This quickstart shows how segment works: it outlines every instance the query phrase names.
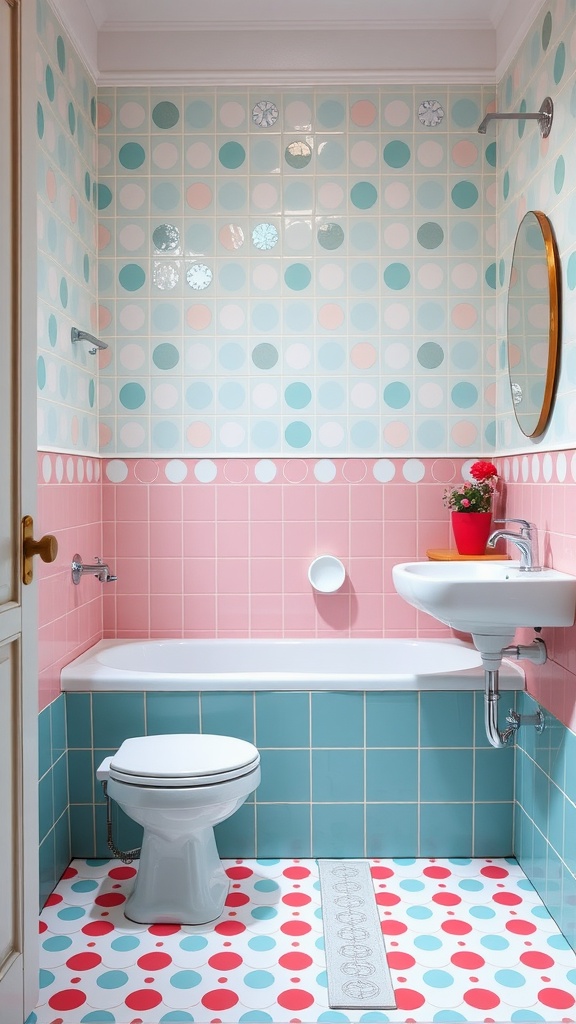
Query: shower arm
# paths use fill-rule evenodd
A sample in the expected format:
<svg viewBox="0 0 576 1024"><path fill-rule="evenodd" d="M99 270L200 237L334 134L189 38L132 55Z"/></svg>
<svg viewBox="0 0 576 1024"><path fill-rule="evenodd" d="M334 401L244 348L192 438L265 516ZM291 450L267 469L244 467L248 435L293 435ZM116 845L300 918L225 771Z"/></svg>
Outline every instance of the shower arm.
<svg viewBox="0 0 576 1024"><path fill-rule="evenodd" d="M541 106L539 112L507 113L487 113L477 130L480 134L485 134L488 123L492 120L538 120L540 131L542 138L547 138L550 133L553 119L553 103L550 97L546 97Z"/></svg>

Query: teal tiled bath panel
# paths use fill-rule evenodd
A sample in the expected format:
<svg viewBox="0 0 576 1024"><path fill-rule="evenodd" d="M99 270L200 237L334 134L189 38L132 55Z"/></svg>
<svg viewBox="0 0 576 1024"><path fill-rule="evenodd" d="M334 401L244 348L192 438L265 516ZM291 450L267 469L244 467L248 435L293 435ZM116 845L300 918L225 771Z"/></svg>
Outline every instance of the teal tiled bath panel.
<svg viewBox="0 0 576 1024"><path fill-rule="evenodd" d="M493 750L484 735L482 694L470 692L265 692L177 693L70 693L66 694L72 857L106 856L105 801L94 771L103 757L113 753L126 736L197 731L233 735L256 744L262 755L262 780L255 796L215 830L222 857L326 857L509 856L513 849L513 795L514 749ZM126 849L139 844L139 828L114 807L117 844Z"/></svg>

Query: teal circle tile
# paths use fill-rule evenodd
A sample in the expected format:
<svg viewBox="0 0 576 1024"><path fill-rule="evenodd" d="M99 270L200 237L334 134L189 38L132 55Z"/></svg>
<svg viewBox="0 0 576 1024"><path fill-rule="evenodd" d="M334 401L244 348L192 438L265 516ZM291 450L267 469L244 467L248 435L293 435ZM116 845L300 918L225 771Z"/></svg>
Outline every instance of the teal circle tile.
<svg viewBox="0 0 576 1024"><path fill-rule="evenodd" d="M428 907L417 905L408 908L406 912L411 918L418 920L426 920L430 918L433 914L432 910Z"/></svg>
<svg viewBox="0 0 576 1024"><path fill-rule="evenodd" d="M39 972L39 988L42 989L47 987L51 985L55 980L55 975L51 972L42 968Z"/></svg>
<svg viewBox="0 0 576 1024"><path fill-rule="evenodd" d="M277 943L275 939L270 936L261 935L263 936L256 936L248 940L248 947L259 952L267 951L276 947Z"/></svg>
<svg viewBox="0 0 576 1024"><path fill-rule="evenodd" d="M203 935L193 935L186 936L186 937L179 942L179 947L186 951L199 951L206 948L208 941Z"/></svg>
<svg viewBox="0 0 576 1024"><path fill-rule="evenodd" d="M284 279L287 287L294 291L300 291L306 288L310 284L312 275L308 265L301 263L295 263L287 267L284 274Z"/></svg>
<svg viewBox="0 0 576 1024"><path fill-rule="evenodd" d="M180 315L179 308L175 305L169 302L162 302L153 309L151 317L152 323L157 330L164 332L169 332L174 330L178 327L180 320Z"/></svg>
<svg viewBox="0 0 576 1024"><path fill-rule="evenodd" d="M480 113L478 105L475 101L467 98L463 98L456 101L452 108L452 118L454 122L458 127L465 128L475 127L480 119Z"/></svg>
<svg viewBox="0 0 576 1024"><path fill-rule="evenodd" d="M89 405L91 409L94 408L96 392L95 383L94 379L90 379L89 385L88 392Z"/></svg>
<svg viewBox="0 0 576 1024"><path fill-rule="evenodd" d="M218 393L218 398L222 407L228 410L237 410L244 404L246 397L246 392L244 387L236 381L228 381L221 386Z"/></svg>
<svg viewBox="0 0 576 1024"><path fill-rule="evenodd" d="M444 325L446 316L444 307L441 303L430 301L421 304L417 311L417 320L424 330L432 331L437 330Z"/></svg>
<svg viewBox="0 0 576 1024"><path fill-rule="evenodd" d="M476 248L478 241L478 228L472 222L466 221L458 221L453 227L451 233L451 240L454 248L460 251L470 251Z"/></svg>
<svg viewBox="0 0 576 1024"><path fill-rule="evenodd" d="M175 345L168 343L162 343L154 348L152 355L153 362L159 369L166 370L172 369L178 364L180 357L178 350Z"/></svg>
<svg viewBox="0 0 576 1024"><path fill-rule="evenodd" d="M496 445L496 425L495 421L489 421L485 428L484 435L486 441L488 445L493 449Z"/></svg>
<svg viewBox="0 0 576 1024"><path fill-rule="evenodd" d="M567 283L570 290L574 290L576 287L576 252L572 252L567 263Z"/></svg>
<svg viewBox="0 0 576 1024"><path fill-rule="evenodd" d="M350 240L354 249L360 252L370 252L375 250L378 244L378 229L375 223L367 219L351 226L350 233Z"/></svg>
<svg viewBox="0 0 576 1024"><path fill-rule="evenodd" d="M437 181L426 181L419 185L416 191L416 198L421 207L431 211L440 209L443 205L445 200L445 191L444 186Z"/></svg>
<svg viewBox="0 0 576 1024"><path fill-rule="evenodd" d="M496 273L497 269L496 267L496 263L491 263L487 268L485 274L485 280L489 288L496 290Z"/></svg>
<svg viewBox="0 0 576 1024"><path fill-rule="evenodd" d="M227 342L218 350L218 359L219 363L224 369L231 370L236 370L241 368L245 364L246 354L244 348L238 342Z"/></svg>
<svg viewBox="0 0 576 1024"><path fill-rule="evenodd" d="M84 178L84 189L85 195L87 200L90 201L91 196L92 192L92 186L90 174L86 170ZM109 197L108 206L111 201L112 195L110 189L107 189ZM97 195L97 202L99 206L100 199L99 195Z"/></svg>
<svg viewBox="0 0 576 1024"><path fill-rule="evenodd" d="M232 263L222 265L219 272L219 282L224 292L236 292L244 288L246 281L246 275L244 267L240 264Z"/></svg>
<svg viewBox="0 0 576 1024"><path fill-rule="evenodd" d="M385 268L383 276L385 284L393 290L401 290L407 287L411 278L410 270L405 264L399 262L390 264Z"/></svg>
<svg viewBox="0 0 576 1024"><path fill-rule="evenodd" d="M192 970L182 970L177 972L170 977L170 984L175 988L182 990L194 988L201 983L202 979L200 974Z"/></svg>
<svg viewBox="0 0 576 1024"><path fill-rule="evenodd" d="M290 448L301 449L307 446L311 439L311 430L307 423L300 421L293 421L287 425L284 434L286 442Z"/></svg>
<svg viewBox="0 0 576 1024"><path fill-rule="evenodd" d="M364 181L355 183L350 192L350 197L353 205L358 209L369 209L374 206L378 198L375 186L369 182Z"/></svg>
<svg viewBox="0 0 576 1024"><path fill-rule="evenodd" d="M162 421L154 424L152 431L152 439L155 449L161 451L172 451L179 446L180 436L178 428L175 423L168 421Z"/></svg>
<svg viewBox="0 0 576 1024"><path fill-rule="evenodd" d="M134 292L142 288L146 280L146 275L144 269L138 264L125 264L120 270L118 276L119 283L123 289L130 292Z"/></svg>
<svg viewBox="0 0 576 1024"><path fill-rule="evenodd" d="M472 407L478 402L478 390L471 382L460 382L452 388L451 395L453 404L458 408L467 409Z"/></svg>
<svg viewBox="0 0 576 1024"><path fill-rule="evenodd" d="M212 388L207 384L203 382L196 382L188 386L186 393L186 401L190 408L201 410L208 408L212 402L213 396Z"/></svg>
<svg viewBox="0 0 576 1024"><path fill-rule="evenodd" d="M321 409L330 410L337 410L342 407L346 399L346 393L344 387L339 383L335 381L324 381L320 386L318 390L318 404Z"/></svg>
<svg viewBox="0 0 576 1024"><path fill-rule="evenodd" d="M460 370L471 370L477 366L479 358L478 347L472 342L463 340L450 347L450 351L451 361L454 367Z"/></svg>
<svg viewBox="0 0 576 1024"><path fill-rule="evenodd" d="M279 914L275 907L269 906L257 906L251 912L251 917L257 920L269 920L274 918Z"/></svg>
<svg viewBox="0 0 576 1024"><path fill-rule="evenodd" d="M443 448L445 441L446 432L444 423L438 420L426 419L418 427L416 433L416 437L419 444L422 448L428 451L437 451Z"/></svg>
<svg viewBox="0 0 576 1024"><path fill-rule="evenodd" d="M68 936L59 935L57 936L51 936L42 942L42 947L48 951L53 952L57 952L69 948L72 943L72 939Z"/></svg>
<svg viewBox="0 0 576 1024"><path fill-rule="evenodd" d="M90 279L90 262L89 255L85 254L83 258L83 274L85 282L88 283Z"/></svg>
<svg viewBox="0 0 576 1024"><path fill-rule="evenodd" d="M46 366L45 361L43 356L39 356L37 362L37 379L38 387L42 390L46 385L47 376L46 371Z"/></svg>
<svg viewBox="0 0 576 1024"><path fill-rule="evenodd" d="M50 344L52 347L56 347L57 337L57 322L56 318L53 313L49 315L48 322L48 335Z"/></svg>
<svg viewBox="0 0 576 1024"><path fill-rule="evenodd" d="M168 181L155 184L152 188L151 193L151 197L153 205L156 209L165 212L173 211L178 208L181 200L181 193L179 187L173 183Z"/></svg>
<svg viewBox="0 0 576 1024"><path fill-rule="evenodd" d="M333 222L320 225L317 232L317 238L320 246L326 250L334 250L340 247L344 240L344 232L340 224Z"/></svg>
<svg viewBox="0 0 576 1024"><path fill-rule="evenodd" d="M469 209L478 202L479 195L477 187L471 181L460 181L453 186L451 194L453 203L460 209Z"/></svg>
<svg viewBox="0 0 576 1024"><path fill-rule="evenodd" d="M70 101L68 107L68 123L71 134L74 135L76 128L76 114L74 106Z"/></svg>
<svg viewBox="0 0 576 1024"><path fill-rule="evenodd" d="M294 181L287 185L284 191L284 212L287 214L299 213L312 210L313 200L313 196L311 186L307 182L301 181Z"/></svg>
<svg viewBox="0 0 576 1024"><path fill-rule="evenodd" d="M508 171L505 171L503 178L503 184L502 189L503 197L506 201L508 199L510 188L510 176Z"/></svg>
<svg viewBox="0 0 576 1024"><path fill-rule="evenodd" d="M360 450L371 450L377 445L378 439L378 430L375 424L369 421L358 421L351 426L350 431L350 437L351 441L356 448Z"/></svg>
<svg viewBox="0 0 576 1024"><path fill-rule="evenodd" d="M253 444L256 450L267 451L278 448L279 438L279 429L276 423L269 421L261 421L254 424L251 434Z"/></svg>
<svg viewBox="0 0 576 1024"><path fill-rule="evenodd" d="M131 382L121 386L119 394L119 399L122 406L127 409L134 410L139 408L146 402L146 393L143 387L139 384L135 382Z"/></svg>
<svg viewBox="0 0 576 1024"><path fill-rule="evenodd" d="M549 45L552 33L552 16L550 11L548 11L543 20L541 35L542 50L546 51Z"/></svg>
<svg viewBox="0 0 576 1024"><path fill-rule="evenodd" d="M374 263L367 262L363 262L353 265L350 274L350 279L353 286L360 291L368 291L376 286L378 281L378 271Z"/></svg>
<svg viewBox="0 0 576 1024"><path fill-rule="evenodd" d="M51 66L47 63L45 71L45 83L46 93L51 103L54 99L55 93L55 86L54 75Z"/></svg>
<svg viewBox="0 0 576 1024"><path fill-rule="evenodd" d="M230 181L222 185L218 191L218 200L221 208L227 211L233 212L242 209L246 203L246 188L238 182Z"/></svg>
<svg viewBox="0 0 576 1024"><path fill-rule="evenodd" d="M61 35L58 35L56 42L56 47L57 61L61 72L64 72L66 67L66 50L64 41Z"/></svg>
<svg viewBox="0 0 576 1024"><path fill-rule="evenodd" d="M517 126L518 137L522 138L526 128L526 120L520 120L516 122ZM526 113L527 107L526 100L522 99L519 106L519 113Z"/></svg>
<svg viewBox="0 0 576 1024"><path fill-rule="evenodd" d="M554 172L554 188L557 195L562 191L565 179L565 162L564 158L561 154L556 161Z"/></svg>
<svg viewBox="0 0 576 1024"><path fill-rule="evenodd" d="M179 246L180 240L180 232L176 226L169 224L160 224L154 229L152 237L153 243L156 249L161 252L170 252Z"/></svg>
<svg viewBox="0 0 576 1024"><path fill-rule="evenodd" d="M284 154L284 159L289 166L295 169L302 169L309 165L312 158L312 148L308 143L302 140L297 140L290 143L286 146Z"/></svg>
<svg viewBox="0 0 576 1024"><path fill-rule="evenodd" d="M500 259L498 267L498 278L500 286L504 286L506 272L506 268L505 259Z"/></svg>
<svg viewBox="0 0 576 1024"><path fill-rule="evenodd" d="M97 114L97 105L96 98L97 97L93 96L90 101L90 118L91 122L94 127L96 126Z"/></svg>
<svg viewBox="0 0 576 1024"><path fill-rule="evenodd" d="M300 409L304 408L310 404L312 397L312 393L308 385L301 382L293 382L285 388L285 400L287 405L293 409Z"/></svg>
<svg viewBox="0 0 576 1024"><path fill-rule="evenodd" d="M60 283L59 289L60 301L63 308L67 308L68 304L69 296L69 292L68 285L66 279L62 276Z"/></svg>
<svg viewBox="0 0 576 1024"><path fill-rule="evenodd" d="M313 319L313 314L311 305L303 302L293 302L284 305L284 322L287 329L293 331L302 333L311 328Z"/></svg>
<svg viewBox="0 0 576 1024"><path fill-rule="evenodd" d="M324 170L329 171L337 171L343 167L346 157L346 152L342 144L334 139L330 139L321 142L318 149L317 158L318 165Z"/></svg>
<svg viewBox="0 0 576 1024"><path fill-rule="evenodd" d="M109 187L101 183L97 184L97 206L99 211L103 211L109 207L112 201L112 193ZM89 185L89 175L87 175L88 187ZM87 199L91 198L88 194Z"/></svg>
<svg viewBox="0 0 576 1024"><path fill-rule="evenodd" d="M39 139L43 138L45 127L45 123L44 112L40 100L37 103L37 115L36 119L37 127L37 132Z"/></svg>
<svg viewBox="0 0 576 1024"><path fill-rule="evenodd" d="M271 972L262 970L255 970L247 973L243 978L244 984L250 988L259 989L267 988L274 984L275 980L275 976Z"/></svg>
<svg viewBox="0 0 576 1024"><path fill-rule="evenodd" d="M385 404L391 408L398 409L406 407L410 401L411 395L409 387L404 383L400 381L396 381L389 384L384 388L383 397Z"/></svg>
<svg viewBox="0 0 576 1024"><path fill-rule="evenodd" d="M495 142L491 142L486 146L485 153L485 159L488 165L494 168L496 167L497 153L497 148Z"/></svg>
<svg viewBox="0 0 576 1024"><path fill-rule="evenodd" d="M273 330L277 325L279 321L279 312L277 307L270 303L259 303L252 307L251 316L252 325L258 330L265 332Z"/></svg>
<svg viewBox="0 0 576 1024"><path fill-rule="evenodd" d="M61 366L59 373L59 394L62 400L66 400L68 396L69 385L69 381L68 370L66 366Z"/></svg>
<svg viewBox="0 0 576 1024"><path fill-rule="evenodd" d="M435 222L427 222L419 226L417 233L417 238L418 242L423 248L431 250L439 247L444 240L444 232L441 226Z"/></svg>
<svg viewBox="0 0 576 1024"><path fill-rule="evenodd" d="M57 917L61 920L67 921L78 920L86 916L86 910L81 907L65 907L57 912Z"/></svg>
<svg viewBox="0 0 576 1024"><path fill-rule="evenodd" d="M204 100L198 99L187 104L185 111L185 119L188 126L194 130L201 130L206 128L211 124L213 117L213 109L211 104Z"/></svg>
<svg viewBox="0 0 576 1024"><path fill-rule="evenodd" d="M257 368L267 370L275 366L278 361L279 355L276 346L268 342L264 342L257 345L252 352L252 361Z"/></svg>
<svg viewBox="0 0 576 1024"><path fill-rule="evenodd" d="M350 311L350 321L355 328L360 331L369 331L376 327L378 323L378 310L374 304L367 302L362 302L354 304Z"/></svg>
<svg viewBox="0 0 576 1024"><path fill-rule="evenodd" d="M334 129L342 125L345 119L345 109L342 103L335 99L328 99L321 102L318 106L316 113L319 126L328 129Z"/></svg>
<svg viewBox="0 0 576 1024"><path fill-rule="evenodd" d="M145 160L146 156L144 148L139 143L133 142L128 142L121 146L119 153L119 160L121 165L125 168L130 170L134 170L142 166Z"/></svg>
<svg viewBox="0 0 576 1024"><path fill-rule="evenodd" d="M239 142L233 140L223 144L219 150L219 160L223 167L231 170L239 168L244 163L246 156L246 152L244 148Z"/></svg>
<svg viewBox="0 0 576 1024"><path fill-rule="evenodd" d="M340 369L343 365L346 357L343 345L335 341L330 341L322 345L318 351L318 360L321 367L326 370L333 371Z"/></svg>
<svg viewBox="0 0 576 1024"><path fill-rule="evenodd" d="M389 167L397 169L404 167L409 163L411 156L411 152L409 147L405 142L398 140L393 140L384 147L383 154L384 161Z"/></svg>
<svg viewBox="0 0 576 1024"><path fill-rule="evenodd" d="M177 106L173 103L169 101L162 101L155 105L152 111L152 119L155 125L159 128L165 130L172 128L178 123L180 115Z"/></svg>

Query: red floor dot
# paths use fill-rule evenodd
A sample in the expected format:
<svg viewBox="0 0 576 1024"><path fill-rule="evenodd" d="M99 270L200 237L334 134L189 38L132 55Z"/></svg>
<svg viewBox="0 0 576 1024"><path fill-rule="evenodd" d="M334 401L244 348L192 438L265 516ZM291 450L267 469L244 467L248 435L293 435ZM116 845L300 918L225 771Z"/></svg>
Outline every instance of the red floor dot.
<svg viewBox="0 0 576 1024"><path fill-rule="evenodd" d="M407 926L400 922L393 920L389 921L381 921L381 930L384 935L394 935L403 934L407 930Z"/></svg>
<svg viewBox="0 0 576 1024"><path fill-rule="evenodd" d="M66 966L72 971L88 971L93 969L99 965L102 961L102 957L95 953L80 953L70 957L66 962Z"/></svg>
<svg viewBox="0 0 576 1024"><path fill-rule="evenodd" d="M547 988L539 991L538 996L539 1001L545 1005L555 1009L567 1009L573 1007L576 1001L570 993L564 990L556 988Z"/></svg>
<svg viewBox="0 0 576 1024"><path fill-rule="evenodd" d="M515 906L522 903L522 899L518 894L510 892L500 892L494 894L493 901L501 905L510 906Z"/></svg>
<svg viewBox="0 0 576 1024"><path fill-rule="evenodd" d="M83 926L81 930L83 934L98 936L104 935L114 930L114 926L110 922L96 921Z"/></svg>
<svg viewBox="0 0 576 1024"><path fill-rule="evenodd" d="M555 961L548 955L539 951L533 950L520 954L520 961L526 966L539 970L547 969L553 966Z"/></svg>
<svg viewBox="0 0 576 1024"><path fill-rule="evenodd" d="M180 925L174 924L156 924L151 926L147 929L150 934L160 936L169 936L175 934L180 931Z"/></svg>
<svg viewBox="0 0 576 1024"><path fill-rule="evenodd" d="M283 1007L290 1010L301 1010L306 1009L314 1003L314 996L310 993L301 989L289 989L280 993L277 998L277 1002Z"/></svg>
<svg viewBox="0 0 576 1024"><path fill-rule="evenodd" d="M137 873L135 868L129 866L113 867L109 872L109 877L118 880L123 880L133 878Z"/></svg>
<svg viewBox="0 0 576 1024"><path fill-rule="evenodd" d="M432 901L441 906L454 906L460 904L462 901L460 897L456 894L447 892L433 894Z"/></svg>
<svg viewBox="0 0 576 1024"><path fill-rule="evenodd" d="M52 893L47 899L44 905L46 907L53 906L58 904L62 902L63 898L60 894L56 893Z"/></svg>
<svg viewBox="0 0 576 1024"><path fill-rule="evenodd" d="M311 873L309 869L299 866L293 866L286 868L283 872L284 876L290 879L300 879L309 877Z"/></svg>
<svg viewBox="0 0 576 1024"><path fill-rule="evenodd" d="M125 1003L129 1009L138 1011L154 1009L162 1002L162 995L155 990L138 990L129 994L125 999Z"/></svg>
<svg viewBox="0 0 576 1024"><path fill-rule="evenodd" d="M516 920L506 922L505 928L514 934L533 934L536 930L536 926L530 922L522 919L518 919Z"/></svg>
<svg viewBox="0 0 576 1024"><path fill-rule="evenodd" d="M292 893L288 893L282 898L282 902L289 906L304 906L311 902L311 897L303 893L294 892Z"/></svg>
<svg viewBox="0 0 576 1024"><path fill-rule="evenodd" d="M464 1000L468 1005L478 1009L485 1010L492 1009L499 1005L500 1000L496 993L486 989L479 988L477 989L471 989L464 993Z"/></svg>
<svg viewBox="0 0 576 1024"><path fill-rule="evenodd" d="M238 866L234 867L230 867L226 869L226 873L230 878L235 879L244 879L249 877L253 875L253 871L249 868L242 866Z"/></svg>
<svg viewBox="0 0 576 1024"><path fill-rule="evenodd" d="M446 878L450 876L452 872L448 869L440 866L430 866L423 869L423 874L428 877L433 878Z"/></svg>
<svg viewBox="0 0 576 1024"><path fill-rule="evenodd" d="M451 963L460 968L467 970L472 970L480 968L486 963L483 957L473 952L463 951L452 954Z"/></svg>
<svg viewBox="0 0 576 1024"><path fill-rule="evenodd" d="M40 921L39 924L39 934L40 934L44 933L47 929L47 925L44 921Z"/></svg>
<svg viewBox="0 0 576 1024"><path fill-rule="evenodd" d="M378 905L385 906L392 906L398 904L400 901L400 897L395 894L386 892L380 892L382 893L377 893L375 898Z"/></svg>
<svg viewBox="0 0 576 1024"><path fill-rule="evenodd" d="M374 879L380 879L389 878L393 876L394 872L390 869L386 867L380 866L372 866L370 870L371 874Z"/></svg>
<svg viewBox="0 0 576 1024"><path fill-rule="evenodd" d="M118 906L125 901L126 897L119 893L103 893L95 898L95 904L99 906L110 907Z"/></svg>
<svg viewBox="0 0 576 1024"><path fill-rule="evenodd" d="M68 989L56 993L48 1000L48 1004L52 1009L61 1011L77 1009L85 1003L87 998L85 994L78 990L72 990Z"/></svg>
<svg viewBox="0 0 576 1024"><path fill-rule="evenodd" d="M74 867L68 866L62 875L62 880L71 878L76 876L78 873L77 869L73 868Z"/></svg>
<svg viewBox="0 0 576 1024"><path fill-rule="evenodd" d="M239 1000L238 995L233 991L225 989L213 990L206 992L201 1001L204 1006L208 1009L217 1011L229 1009L237 1004Z"/></svg>
<svg viewBox="0 0 576 1024"><path fill-rule="evenodd" d="M395 991L397 1006L399 1010L412 1010L417 1009L424 1004L425 998L423 994L412 989L396 988Z"/></svg>
<svg viewBox="0 0 576 1024"><path fill-rule="evenodd" d="M141 969L148 972L161 970L169 966L172 962L172 957L165 953L153 952L142 955L137 961L137 965ZM142 1007L134 1007L139 1010Z"/></svg>
<svg viewBox="0 0 576 1024"><path fill-rule="evenodd" d="M293 920L289 920L281 925L280 931L287 935L303 935L309 933L311 930L311 926L307 923L303 921Z"/></svg>
<svg viewBox="0 0 576 1024"><path fill-rule="evenodd" d="M243 962L243 958L238 954L231 952L224 952L220 953L216 953L208 959L208 963L213 969L221 971L230 971L240 966Z"/></svg>
<svg viewBox="0 0 576 1024"><path fill-rule="evenodd" d="M470 933L472 930L472 926L468 923L461 920L455 919L453 920L447 920L441 923L441 929L449 934L456 935L461 935Z"/></svg>
<svg viewBox="0 0 576 1024"><path fill-rule="evenodd" d="M387 954L387 958L389 967L394 970L406 970L414 966L417 961L409 954L401 952L392 952Z"/></svg>
<svg viewBox="0 0 576 1024"><path fill-rule="evenodd" d="M225 935L236 935L246 930L246 926L238 921L224 921L215 925L214 929L218 934Z"/></svg>
<svg viewBox="0 0 576 1024"><path fill-rule="evenodd" d="M489 865L481 869L480 873L486 877L493 878L503 878L509 875L509 871L501 867Z"/></svg>
<svg viewBox="0 0 576 1024"><path fill-rule="evenodd" d="M299 971L304 970L313 964L313 959L307 954L300 952L294 952L282 955L279 959L278 963L282 968L293 971Z"/></svg>

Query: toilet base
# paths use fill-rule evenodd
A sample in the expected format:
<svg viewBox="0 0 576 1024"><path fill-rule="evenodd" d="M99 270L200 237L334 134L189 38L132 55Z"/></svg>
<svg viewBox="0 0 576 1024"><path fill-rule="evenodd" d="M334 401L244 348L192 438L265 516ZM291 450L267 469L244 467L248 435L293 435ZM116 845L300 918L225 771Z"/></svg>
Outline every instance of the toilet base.
<svg viewBox="0 0 576 1024"><path fill-rule="evenodd" d="M133 891L124 908L125 917L137 923L149 924L160 923L187 925L202 925L216 920L222 914L229 887L229 881L218 855L213 829L208 827L180 837L172 834L168 838L145 827L137 877Z"/></svg>

